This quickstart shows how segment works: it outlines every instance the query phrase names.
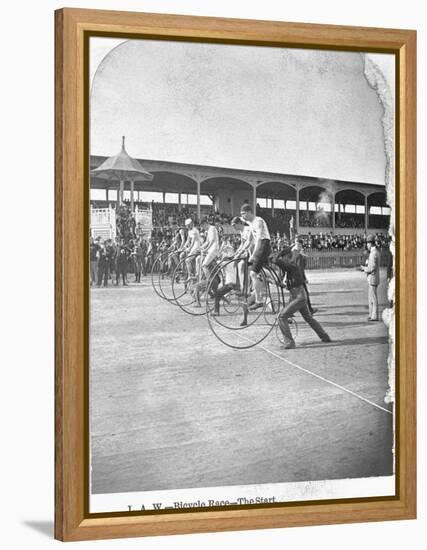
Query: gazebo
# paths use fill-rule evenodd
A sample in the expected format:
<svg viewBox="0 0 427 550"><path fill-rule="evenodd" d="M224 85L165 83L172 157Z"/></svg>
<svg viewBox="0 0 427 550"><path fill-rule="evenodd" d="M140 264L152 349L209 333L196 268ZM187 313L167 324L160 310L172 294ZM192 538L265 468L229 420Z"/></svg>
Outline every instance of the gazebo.
<svg viewBox="0 0 427 550"><path fill-rule="evenodd" d="M126 152L125 145L125 136L122 136L122 147L120 152L116 155L108 158L98 167L92 170L91 173L94 177L103 179L109 182L116 182L116 184L106 186L107 193L110 188L117 188L117 204L122 205L124 196L125 183L129 181L130 185L131 211L134 212L134 183L138 181L152 181L153 175L143 168L142 164L138 160L133 158Z"/></svg>

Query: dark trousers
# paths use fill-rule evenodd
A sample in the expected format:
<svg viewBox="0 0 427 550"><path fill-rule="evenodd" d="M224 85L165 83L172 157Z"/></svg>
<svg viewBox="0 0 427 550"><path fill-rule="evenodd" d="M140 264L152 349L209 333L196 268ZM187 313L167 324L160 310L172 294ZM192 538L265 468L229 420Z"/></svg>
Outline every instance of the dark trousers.
<svg viewBox="0 0 427 550"><path fill-rule="evenodd" d="M135 276L136 282L140 282L141 281L142 265L143 267L142 257L137 257L135 260Z"/></svg>
<svg viewBox="0 0 427 550"><path fill-rule="evenodd" d="M109 263L109 278L113 279L113 271L115 274L117 270L116 266L116 263L114 259L111 259Z"/></svg>
<svg viewBox="0 0 427 550"><path fill-rule="evenodd" d="M124 285L128 284L127 283L126 277L127 273L127 269L126 266L119 266L118 264L116 274L116 285L119 285L120 275L122 276L123 284Z"/></svg>
<svg viewBox="0 0 427 550"><path fill-rule="evenodd" d="M90 285L96 284L97 282L97 261L95 260L90 260Z"/></svg>
<svg viewBox="0 0 427 550"><path fill-rule="evenodd" d="M307 304L307 295L303 286L298 287L290 290L290 300L279 315L279 325L284 337L285 345L294 344L294 341L288 323L288 318L298 311L300 312L303 318L316 333L321 340L326 340L329 338L327 334L323 329L318 321L312 317Z"/></svg>
<svg viewBox="0 0 427 550"><path fill-rule="evenodd" d="M97 279L97 286L101 286L102 282L104 286L108 286L108 275L109 271L107 265L103 266L98 266Z"/></svg>
<svg viewBox="0 0 427 550"><path fill-rule="evenodd" d="M151 270L153 263L153 257L154 256L150 255L146 257L146 261L145 266L146 272L149 272Z"/></svg>
<svg viewBox="0 0 427 550"><path fill-rule="evenodd" d="M230 292L230 291L234 289L236 285L234 284L228 283L220 287L215 290L215 313L220 313L220 299Z"/></svg>
<svg viewBox="0 0 427 550"><path fill-rule="evenodd" d="M209 278L206 278L201 281L195 285L194 292L194 296L197 304L200 305L200 293L206 291L208 286ZM215 311L217 311L217 301L216 294L217 290L220 280L217 274L210 282L209 291L210 295L213 292L215 296ZM219 302L219 297L218 300Z"/></svg>
<svg viewBox="0 0 427 550"><path fill-rule="evenodd" d="M178 253L173 253L168 259L167 267L168 269L168 275L171 275L177 266L179 262L179 257Z"/></svg>
<svg viewBox="0 0 427 550"><path fill-rule="evenodd" d="M306 282L305 284L304 282L303 286L306 293L307 299L307 305L310 312L311 313L313 313L313 309L310 298L310 297Z"/></svg>

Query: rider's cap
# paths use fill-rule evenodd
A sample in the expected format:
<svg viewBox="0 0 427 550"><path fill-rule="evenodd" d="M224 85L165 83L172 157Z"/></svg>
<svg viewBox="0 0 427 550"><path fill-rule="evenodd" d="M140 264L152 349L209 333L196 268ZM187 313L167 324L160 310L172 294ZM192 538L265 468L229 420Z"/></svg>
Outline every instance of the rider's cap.
<svg viewBox="0 0 427 550"><path fill-rule="evenodd" d="M231 221L231 225L242 224L243 224L243 222L241 218L237 216L235 217L233 217Z"/></svg>
<svg viewBox="0 0 427 550"><path fill-rule="evenodd" d="M187 226L191 224L192 223L192 219L190 218L189 218L185 220L185 225Z"/></svg>

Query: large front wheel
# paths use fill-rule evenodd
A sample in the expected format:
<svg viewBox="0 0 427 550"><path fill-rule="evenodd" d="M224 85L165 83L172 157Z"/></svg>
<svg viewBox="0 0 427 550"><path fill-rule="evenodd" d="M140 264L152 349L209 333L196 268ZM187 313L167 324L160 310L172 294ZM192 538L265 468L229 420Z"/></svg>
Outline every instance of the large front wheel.
<svg viewBox="0 0 427 550"><path fill-rule="evenodd" d="M242 291L237 284L237 269L238 259L233 259L221 263L211 276L207 288L206 311L209 325L212 332L218 340L229 347L236 349L249 349L262 342L270 334L277 322L277 316L281 306L281 294L277 279L270 271L269 267L264 267L257 276L259 290L262 300L256 310L251 307L253 293Z"/></svg>
<svg viewBox="0 0 427 550"><path fill-rule="evenodd" d="M159 288L163 298L172 304L176 306L175 300L172 289L173 278L175 270L179 262L179 256L177 252L173 252L165 256L161 265L158 275L158 280Z"/></svg>
<svg viewBox="0 0 427 550"><path fill-rule="evenodd" d="M200 254L197 253L183 258L179 261L173 274L172 281L172 293L174 301L182 310L191 315L197 316L204 315L205 312L201 300L204 299L206 288L206 280L203 275L200 263Z"/></svg>
<svg viewBox="0 0 427 550"><path fill-rule="evenodd" d="M159 297L164 299L165 297L162 292L160 287L159 280L160 274L162 270L162 266L165 258L165 254L160 254L153 263L151 271L151 280L152 286L156 293Z"/></svg>

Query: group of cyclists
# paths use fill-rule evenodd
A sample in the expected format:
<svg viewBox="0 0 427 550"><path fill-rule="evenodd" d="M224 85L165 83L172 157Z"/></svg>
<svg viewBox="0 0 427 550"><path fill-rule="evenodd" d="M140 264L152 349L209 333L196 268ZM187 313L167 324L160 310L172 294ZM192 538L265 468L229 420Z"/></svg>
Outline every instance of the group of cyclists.
<svg viewBox="0 0 427 550"><path fill-rule="evenodd" d="M276 254L272 256L271 237L265 220L254 213L251 206L246 203L241 206L240 216L231 219L231 225L240 235L240 244L236 250L226 235L220 239L213 215L201 220L200 229L206 236L203 241L199 230L190 218L186 219L183 227L177 229L170 246L167 250L167 270L170 275L177 276L177 265L186 266L179 275L184 278L184 283L193 296L193 308L202 307L200 296L204 292L210 291L214 296L214 308L213 315L220 315L220 304L222 299L233 290L241 296L245 314L240 325L247 325L247 316L249 312L265 307L266 281L262 274L263 267L272 264L281 274L281 278L289 291L290 299L279 314L278 319L280 329L282 333L285 349L295 348L295 342L289 328L288 319L298 311L323 342L331 342L330 338L313 316L308 297L305 276L295 260L299 252L298 241L293 247L285 246ZM221 270L217 267L222 263L226 267Z"/></svg>

